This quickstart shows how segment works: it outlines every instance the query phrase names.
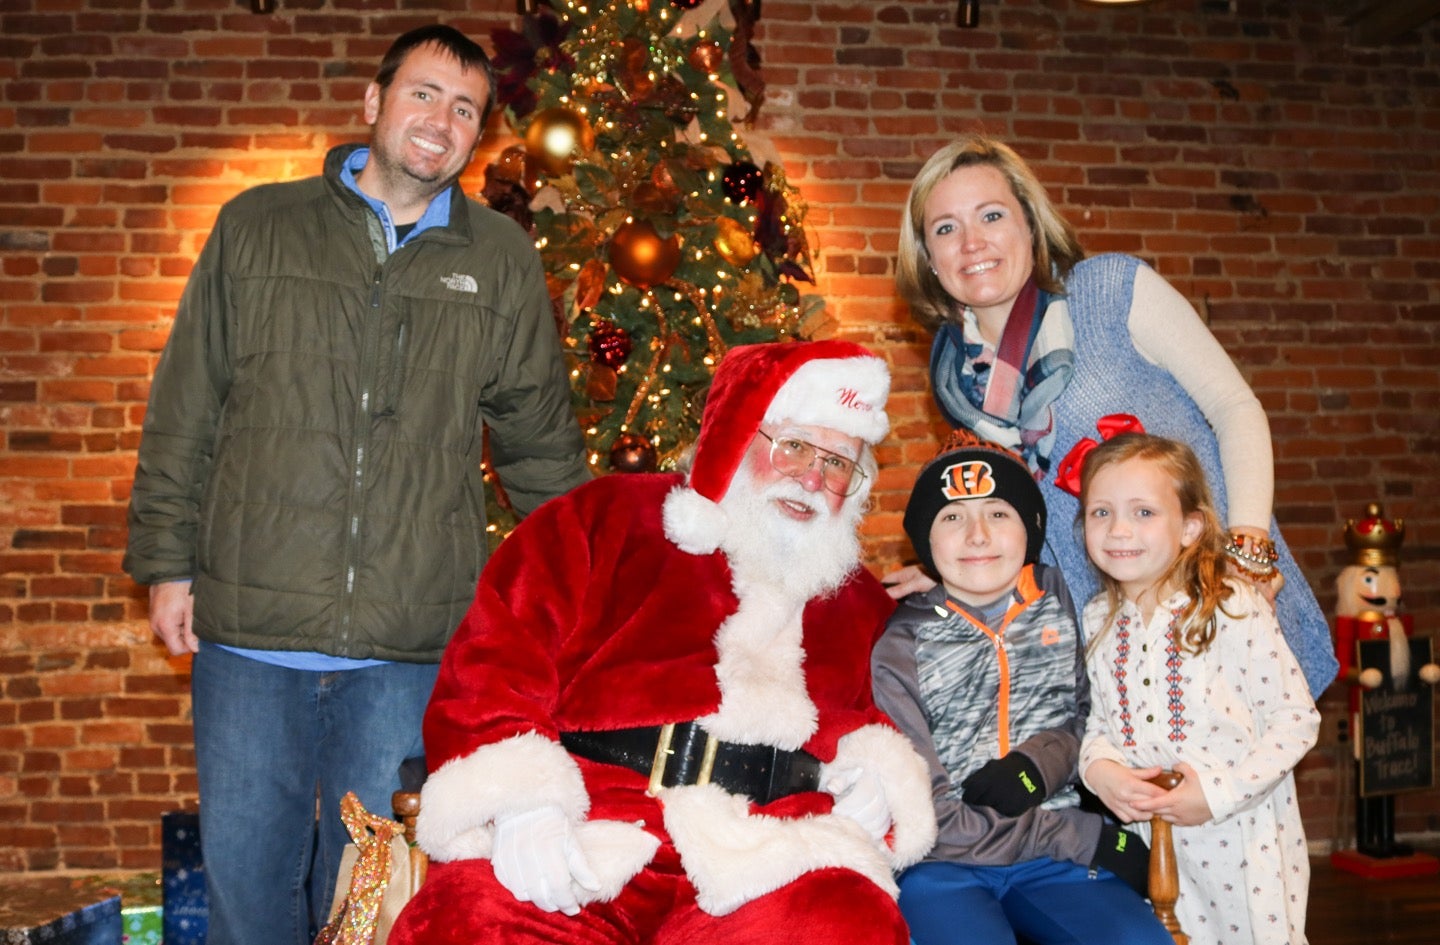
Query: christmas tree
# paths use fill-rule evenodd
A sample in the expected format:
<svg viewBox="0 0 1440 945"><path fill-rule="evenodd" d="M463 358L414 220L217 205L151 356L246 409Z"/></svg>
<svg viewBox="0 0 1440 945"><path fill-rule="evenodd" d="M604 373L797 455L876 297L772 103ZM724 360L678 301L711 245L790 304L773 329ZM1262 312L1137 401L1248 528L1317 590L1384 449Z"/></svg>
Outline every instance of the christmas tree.
<svg viewBox="0 0 1440 945"><path fill-rule="evenodd" d="M801 202L777 161L761 159L736 128L754 121L764 89L752 36L759 0L523 0L520 29L492 32L498 97L521 144L505 149L487 169L483 198L533 232L546 267L552 298L566 336L574 401L596 472L669 469L697 433L704 396L716 365L732 345L813 336L823 319L823 300L796 285L813 283Z"/></svg>

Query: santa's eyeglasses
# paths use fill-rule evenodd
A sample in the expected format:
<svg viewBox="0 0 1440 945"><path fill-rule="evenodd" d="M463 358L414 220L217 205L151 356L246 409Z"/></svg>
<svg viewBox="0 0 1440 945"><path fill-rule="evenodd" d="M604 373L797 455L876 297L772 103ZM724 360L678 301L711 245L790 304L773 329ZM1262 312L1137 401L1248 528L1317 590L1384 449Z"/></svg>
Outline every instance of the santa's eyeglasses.
<svg viewBox="0 0 1440 945"><path fill-rule="evenodd" d="M756 431L770 443L770 461L775 470L785 476L797 479L802 477L819 462L821 481L825 489L844 498L856 493L864 483L866 475L853 460L795 437L787 436L772 437L763 431Z"/></svg>

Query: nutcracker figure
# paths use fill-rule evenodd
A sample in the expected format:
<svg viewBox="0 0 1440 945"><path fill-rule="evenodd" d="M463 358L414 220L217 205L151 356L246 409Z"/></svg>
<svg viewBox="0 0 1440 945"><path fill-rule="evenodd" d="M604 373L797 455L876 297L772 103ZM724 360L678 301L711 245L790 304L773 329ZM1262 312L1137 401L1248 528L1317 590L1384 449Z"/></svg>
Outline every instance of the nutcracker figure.
<svg viewBox="0 0 1440 945"><path fill-rule="evenodd" d="M1410 639L1414 632L1413 616L1400 613L1399 550L1405 535L1404 520L1387 520L1379 503L1368 504L1363 519L1347 521L1344 537L1351 561L1337 576L1336 654L1340 665L1340 678L1350 684L1349 729L1355 735L1356 797L1356 856L1347 852L1334 857L1337 866L1352 868L1355 862L1413 857L1412 848L1395 842L1393 794L1385 793L1366 796L1359 773L1363 758L1365 733L1360 723L1361 693L1387 687L1401 693L1418 683L1433 684L1440 680L1440 668L1427 659L1416 669ZM1358 645L1372 640L1388 645L1388 658L1379 665L1361 666Z"/></svg>

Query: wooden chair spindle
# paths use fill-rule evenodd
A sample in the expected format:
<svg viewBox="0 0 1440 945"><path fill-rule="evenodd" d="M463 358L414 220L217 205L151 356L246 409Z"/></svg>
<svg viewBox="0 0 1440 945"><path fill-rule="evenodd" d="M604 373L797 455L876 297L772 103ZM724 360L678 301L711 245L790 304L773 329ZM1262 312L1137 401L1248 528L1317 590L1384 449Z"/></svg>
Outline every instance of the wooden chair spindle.
<svg viewBox="0 0 1440 945"><path fill-rule="evenodd" d="M1154 912L1177 945L1188 945L1188 936L1182 931L1175 913L1175 907L1179 894L1178 872L1175 855L1171 824L1157 816L1152 818L1148 886ZM1183 776L1173 771L1166 771L1149 781L1165 790L1171 790L1181 783Z"/></svg>

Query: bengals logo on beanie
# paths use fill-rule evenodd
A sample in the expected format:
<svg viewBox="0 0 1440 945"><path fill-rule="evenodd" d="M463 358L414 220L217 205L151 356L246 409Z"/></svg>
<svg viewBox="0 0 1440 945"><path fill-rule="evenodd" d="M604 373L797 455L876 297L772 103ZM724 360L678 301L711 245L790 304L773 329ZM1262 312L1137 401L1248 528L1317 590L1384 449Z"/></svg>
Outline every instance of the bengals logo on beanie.
<svg viewBox="0 0 1440 945"><path fill-rule="evenodd" d="M942 472L941 492L950 500L972 499L988 497L994 494L996 485L992 467L988 462L981 460L969 460L948 465Z"/></svg>
<svg viewBox="0 0 1440 945"><path fill-rule="evenodd" d="M1040 489L1028 467L1019 456L1000 446L980 440L968 431L956 431L938 456L923 468L912 490L903 519L903 526L922 564L933 573L934 566L929 537L934 522L941 510L953 502L993 498L1002 499L1014 508L1027 532L1025 563L1034 563L1038 558L1045 534L1046 512Z"/></svg>

